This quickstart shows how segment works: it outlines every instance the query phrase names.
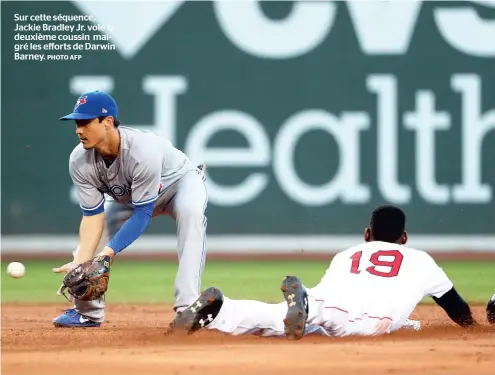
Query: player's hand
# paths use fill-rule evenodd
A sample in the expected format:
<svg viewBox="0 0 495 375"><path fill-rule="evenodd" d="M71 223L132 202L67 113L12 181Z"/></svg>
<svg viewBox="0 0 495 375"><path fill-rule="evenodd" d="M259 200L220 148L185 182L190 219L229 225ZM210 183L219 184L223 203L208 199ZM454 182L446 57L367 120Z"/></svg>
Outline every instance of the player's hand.
<svg viewBox="0 0 495 375"><path fill-rule="evenodd" d="M115 254L114 250L107 246L105 246L105 247L101 252L96 255L99 256L110 256L112 259L115 255Z"/></svg>
<svg viewBox="0 0 495 375"><path fill-rule="evenodd" d="M52 271L56 273L64 273L62 272L68 273L78 266L77 265L75 262L70 262L66 264L65 264L62 266L57 268L53 268Z"/></svg>
<svg viewBox="0 0 495 375"><path fill-rule="evenodd" d="M57 268L53 268L52 271L56 273L68 273L78 266L77 265L74 261L72 261L62 266ZM57 295L62 295L63 282L57 291ZM74 298L71 296L68 297L69 302L74 302Z"/></svg>

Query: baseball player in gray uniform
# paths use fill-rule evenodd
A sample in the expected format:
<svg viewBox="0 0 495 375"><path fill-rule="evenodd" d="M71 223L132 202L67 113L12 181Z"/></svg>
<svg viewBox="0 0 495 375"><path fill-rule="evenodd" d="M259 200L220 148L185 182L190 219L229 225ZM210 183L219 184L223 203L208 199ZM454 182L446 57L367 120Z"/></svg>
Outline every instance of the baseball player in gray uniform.
<svg viewBox="0 0 495 375"><path fill-rule="evenodd" d="M70 154L69 167L70 176L77 190L82 216L79 232L79 246L75 252L73 261L53 270L58 273L67 273L94 256L101 243L105 228L110 240L98 254L113 257L134 242L147 228L152 218L162 215L168 215L176 221L179 262L175 285L175 300L174 309L177 315L198 298L201 286L201 278L205 263L207 220L205 214L207 203L207 193L204 169L195 165L185 154L173 146L169 141L154 133L120 126L117 103L105 92L95 91L86 93L79 97L72 112L59 120L75 120L77 135L81 141ZM94 301L73 300L75 306L53 320L54 325L60 327L99 327L105 318L104 302L102 298Z"/></svg>

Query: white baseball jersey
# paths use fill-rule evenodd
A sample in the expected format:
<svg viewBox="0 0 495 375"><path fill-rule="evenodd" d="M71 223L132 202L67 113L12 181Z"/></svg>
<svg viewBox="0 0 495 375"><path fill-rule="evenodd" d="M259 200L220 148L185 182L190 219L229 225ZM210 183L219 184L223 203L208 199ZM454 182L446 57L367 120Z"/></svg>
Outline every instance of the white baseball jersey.
<svg viewBox="0 0 495 375"><path fill-rule="evenodd" d="M426 252L395 244L376 241L361 244L337 253L319 284L313 288L307 288L309 309L305 334L323 334L331 336L364 335L374 335L388 333L408 325L407 321L418 302L425 296L441 297L454 286L444 272ZM254 334L265 336L284 336L284 320L287 313L287 301L276 304L250 300L234 300L224 296L223 307L208 328L235 335Z"/></svg>
<svg viewBox="0 0 495 375"><path fill-rule="evenodd" d="M400 328L424 296L440 297L454 286L444 272L426 252L391 243L375 241L360 244L339 253L335 256L325 274L318 285L308 290L314 313L324 320L337 322L340 334L358 333L371 333L378 322L387 321L393 326ZM359 326L368 320L373 325L368 327Z"/></svg>
<svg viewBox="0 0 495 375"><path fill-rule="evenodd" d="M94 150L85 150L81 144L75 147L70 156L69 171L77 190L80 205L82 209L89 212L97 209L104 204L104 195L106 194L118 202L134 206L152 202L165 196L168 187L176 182L188 172L197 168L183 152L177 149L166 139L154 133L120 126L121 144L120 156L107 168L101 156Z"/></svg>

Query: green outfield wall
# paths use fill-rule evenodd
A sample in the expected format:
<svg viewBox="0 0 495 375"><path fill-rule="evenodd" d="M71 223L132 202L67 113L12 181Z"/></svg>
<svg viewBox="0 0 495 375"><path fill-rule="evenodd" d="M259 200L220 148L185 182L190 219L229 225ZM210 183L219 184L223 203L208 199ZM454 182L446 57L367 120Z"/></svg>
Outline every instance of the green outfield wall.
<svg viewBox="0 0 495 375"><path fill-rule="evenodd" d="M387 203L400 205L408 213L408 227L415 244L435 251L460 250L495 250L495 174L492 163L495 158L495 6L482 2L417 1L413 2L150 2L116 3L87 1L69 2L2 2L2 117L2 251L55 251L76 243L80 214L68 172L68 156L77 142L74 125L57 119L70 111L81 92L98 89L110 92L119 104L122 124L160 132L197 162L207 162L209 191L208 228L210 248L221 252L250 251L300 251L300 247L319 252L338 249L359 239L374 206ZM135 245L158 251L175 247L175 224L167 218L158 218ZM94 16L94 21L64 22L66 15ZM20 36L56 35L56 41L25 40ZM89 32L92 25L99 25L98 32ZM45 24L53 29L35 30ZM48 15L52 21L36 21Z"/></svg>

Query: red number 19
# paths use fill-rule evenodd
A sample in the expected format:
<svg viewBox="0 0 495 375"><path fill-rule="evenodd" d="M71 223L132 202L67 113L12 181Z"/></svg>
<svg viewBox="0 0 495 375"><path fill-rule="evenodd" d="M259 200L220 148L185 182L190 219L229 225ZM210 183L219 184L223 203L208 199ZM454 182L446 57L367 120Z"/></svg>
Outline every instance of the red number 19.
<svg viewBox="0 0 495 375"><path fill-rule="evenodd" d="M369 273L376 276L385 277L394 277L398 275L403 259L403 255L397 250L380 250L372 254L369 261L374 265L366 268L366 270ZM362 255L362 250L353 254L350 258L352 261L351 268L350 272L354 274L360 274L359 268L360 262ZM377 270L374 268L379 266L389 267L391 269L387 272L383 272ZM380 260L380 256L392 256L393 260L388 261Z"/></svg>

